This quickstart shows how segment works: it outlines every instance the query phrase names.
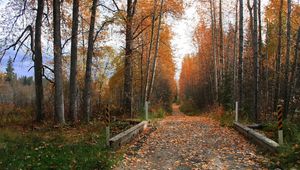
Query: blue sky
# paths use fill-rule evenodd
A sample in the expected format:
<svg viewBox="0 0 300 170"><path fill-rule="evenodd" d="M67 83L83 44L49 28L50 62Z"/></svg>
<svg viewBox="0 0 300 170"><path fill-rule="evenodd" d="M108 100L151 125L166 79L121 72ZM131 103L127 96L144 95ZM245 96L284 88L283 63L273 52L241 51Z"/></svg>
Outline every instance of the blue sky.
<svg viewBox="0 0 300 170"><path fill-rule="evenodd" d="M34 73L32 68L29 72L28 70L32 65L33 67L33 63L30 57L31 56L26 56L23 60L23 56L21 52L16 58L15 62L13 64L15 72L18 76L18 77L25 76L33 76ZM3 58L0 64L0 71L2 72L6 72L5 70L7 66L7 62L10 56L13 58L15 55L15 51L11 50L9 50Z"/></svg>

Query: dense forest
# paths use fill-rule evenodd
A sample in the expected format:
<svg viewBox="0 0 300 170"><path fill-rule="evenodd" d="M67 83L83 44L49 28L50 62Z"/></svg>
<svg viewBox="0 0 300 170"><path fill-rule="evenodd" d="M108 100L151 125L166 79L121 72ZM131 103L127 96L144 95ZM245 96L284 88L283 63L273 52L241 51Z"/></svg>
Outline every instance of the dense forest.
<svg viewBox="0 0 300 170"><path fill-rule="evenodd" d="M273 119L276 119L277 115L272 113L277 111L277 105L284 105L284 118L294 119L294 116L299 116L300 86L299 75L300 77L299 61L300 5L295 2L281 0L275 1L270 1L265 7L263 16L262 14L261 1L246 2L246 6L240 5L242 1L237 1L234 8L235 20L227 22L226 26L222 20L223 16L222 9L222 0L218 2L211 1L207 3L210 12L206 13L208 20L202 20L199 24L194 36L196 42L198 47L198 53L184 58L182 65L182 70L180 76L180 95L187 105L201 108L211 105L218 104L224 106L227 110L234 109L235 105L235 101L239 101L239 109L244 117L248 118L256 122ZM248 12L249 18L243 19L243 12Z"/></svg>
<svg viewBox="0 0 300 170"><path fill-rule="evenodd" d="M291 0L230 0L226 1L218 0L67 0L0 0L0 166L9 169L114 169L123 154L136 161L135 154L125 152L131 148L121 149L120 153L112 151L108 146L112 145L110 136L117 136L145 122L151 127L137 139L146 143L150 147L161 147L157 142L176 143L169 148L185 149L187 141L177 142L187 138L194 143L188 145L195 149L199 146L214 148L214 142L220 142L216 136L226 138L233 137L218 146L226 147L213 152L216 155L199 154L209 158L227 154L228 146L238 146L247 160L249 155L244 146L254 152L253 164L230 162L237 168L249 167L254 169L268 167L299 168L300 118L300 63L299 59L300 39L300 8L299 1ZM267 159L243 138L233 132L234 110L243 124L252 124L273 140L277 140L277 127L281 117L278 112L282 105L283 111L284 145L281 141L279 152ZM219 167L232 170L231 165L219 164L220 160L214 161L218 165L211 165L203 160L201 165L192 162L191 168L212 169ZM162 168L161 162L154 155L151 159L155 166L134 166L126 169L153 169L157 168L170 169L175 167ZM192 46L181 57L180 48L184 46L184 38L175 40L179 33L190 37ZM174 24L188 20L193 31L181 29L176 31ZM179 153L170 151L170 159L175 163L180 159L171 157ZM169 147L162 147L156 152L167 157L163 150ZM137 149L147 150L144 145L138 142ZM192 129L197 129L197 139L193 138ZM212 144L211 146L201 143L203 139ZM226 161L238 161L230 157ZM126 140L135 136L131 134ZM123 163L127 165L128 157ZM191 151L185 154L195 153Z"/></svg>
<svg viewBox="0 0 300 170"><path fill-rule="evenodd" d="M175 64L172 58L172 52L170 41L172 37L170 29L163 16L169 16L177 17L183 12L182 2L178 1L140 1L128 1L127 7L123 2L109 1L67 1L63 2L49 1L24 1L15 1L7 2L7 9L2 20L3 29L2 36L1 59L12 55L8 62L15 61L19 56L24 60L33 60L34 65L30 69L34 70L34 80L30 83L31 91L19 92L15 86L11 86L13 93L7 93L1 94L2 106L13 104L15 108L23 108L22 102L26 103L26 107L35 108L30 114L34 114L34 120L40 122L51 119L58 123L63 124L67 122L89 121L102 111L106 103L117 116L136 117L138 112L142 111L145 102L151 101L151 106L161 107L166 110L170 110L171 104L175 95L176 88L175 77ZM11 84L19 84L19 78L15 75L11 64L4 73L1 83L5 87ZM25 98L19 104L13 96L19 96L24 94ZM124 45L109 45L113 41L121 41Z"/></svg>

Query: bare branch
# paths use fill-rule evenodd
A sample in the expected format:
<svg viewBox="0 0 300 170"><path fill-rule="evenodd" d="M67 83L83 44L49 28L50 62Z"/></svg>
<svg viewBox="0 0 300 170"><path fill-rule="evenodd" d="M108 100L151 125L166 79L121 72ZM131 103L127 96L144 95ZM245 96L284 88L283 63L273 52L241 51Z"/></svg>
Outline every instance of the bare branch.
<svg viewBox="0 0 300 170"><path fill-rule="evenodd" d="M28 72L33 68L35 67L33 66L31 66L28 70Z"/></svg>
<svg viewBox="0 0 300 170"><path fill-rule="evenodd" d="M20 13L20 14L17 15L13 17L14 21L9 32L11 33L13 30L13 29L15 26L18 20L21 16L25 14L25 12L27 4L27 0L24 0L23 8L22 9Z"/></svg>
<svg viewBox="0 0 300 170"><path fill-rule="evenodd" d="M135 13L136 9L137 0L134 0L132 8L132 17Z"/></svg>
<svg viewBox="0 0 300 170"><path fill-rule="evenodd" d="M104 7L106 9L112 12L118 12L118 10L114 10L110 8L105 5L100 3L101 4L96 5L99 6Z"/></svg>
<svg viewBox="0 0 300 170"><path fill-rule="evenodd" d="M120 13L120 9L115 1L116 0L112 0L115 6Z"/></svg>
<svg viewBox="0 0 300 170"><path fill-rule="evenodd" d="M151 16L152 15L148 15L142 18L142 19L134 31L133 34L135 34L145 20Z"/></svg>
<svg viewBox="0 0 300 170"><path fill-rule="evenodd" d="M54 81L47 77L45 73L45 67L43 67L43 77L48 81L53 84L54 84ZM45 65L44 64L44 66L45 66ZM47 67L46 66L46 68L47 68ZM52 69L51 68L51 70L52 70Z"/></svg>
<svg viewBox="0 0 300 170"><path fill-rule="evenodd" d="M94 38L93 42L95 42L97 39L99 34L104 28L107 24L112 23L113 23L115 18L112 18L112 19L104 21L101 26L99 30L97 30L97 31Z"/></svg>
<svg viewBox="0 0 300 170"><path fill-rule="evenodd" d="M28 37L28 34L25 38L24 41L21 41L21 40L24 36L27 31L31 32L29 34L31 37L31 48L33 53L34 53L33 46L33 36L32 32L33 34L32 26L30 25L28 25L21 34L15 42L15 43L12 44L3 50L3 53L1 57L0 58L0 62L1 62L7 51L8 50L12 48L13 48L14 50L20 41L22 46L24 42ZM19 51L18 49L17 52ZM15 57L17 54L16 52L16 54Z"/></svg>
<svg viewBox="0 0 300 170"><path fill-rule="evenodd" d="M66 40L63 44L62 47L63 50L64 48L68 42L72 39L72 36L71 36L67 39ZM78 33L77 34L78 36Z"/></svg>
<svg viewBox="0 0 300 170"><path fill-rule="evenodd" d="M19 51L24 43L30 35L29 33L24 39L25 40L21 41L21 43L18 48L13 59L13 62L15 62L15 60Z"/></svg>
<svg viewBox="0 0 300 170"><path fill-rule="evenodd" d="M43 65L43 67L47 69L53 73L54 73L54 70L48 66L47 65Z"/></svg>
<svg viewBox="0 0 300 170"><path fill-rule="evenodd" d="M135 39L148 28L152 25L150 24L148 25L138 32L133 38L134 39Z"/></svg>

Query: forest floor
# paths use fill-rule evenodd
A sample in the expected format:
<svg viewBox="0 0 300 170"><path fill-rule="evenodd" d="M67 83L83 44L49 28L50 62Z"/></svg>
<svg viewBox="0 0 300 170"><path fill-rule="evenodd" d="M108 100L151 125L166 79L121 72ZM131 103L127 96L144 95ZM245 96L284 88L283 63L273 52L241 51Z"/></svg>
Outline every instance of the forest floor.
<svg viewBox="0 0 300 170"><path fill-rule="evenodd" d="M261 154L257 152L255 145L249 143L246 139L233 129L226 127L221 127L219 123L205 115L197 116L187 116L180 112L178 105L173 105L173 114L158 122L157 130L150 134L149 136L141 145L139 141L134 142L126 153L122 162L114 170L127 169L172 169L177 170L200 169L267 169L270 160L266 158ZM134 149L136 145L140 145L138 149Z"/></svg>

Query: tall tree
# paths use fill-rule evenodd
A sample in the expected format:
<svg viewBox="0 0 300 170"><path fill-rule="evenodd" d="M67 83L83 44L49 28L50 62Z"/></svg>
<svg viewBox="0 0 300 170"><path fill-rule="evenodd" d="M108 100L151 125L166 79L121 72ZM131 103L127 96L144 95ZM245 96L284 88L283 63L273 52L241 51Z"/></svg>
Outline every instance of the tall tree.
<svg viewBox="0 0 300 170"><path fill-rule="evenodd" d="M9 82L11 82L16 78L16 74L14 73L13 62L12 58L10 57L7 63L6 72L6 76L5 80Z"/></svg>
<svg viewBox="0 0 300 170"><path fill-rule="evenodd" d="M239 109L242 110L243 106L243 32L244 34L243 27L243 0L239 0L239 60L238 75L239 93L239 105L240 105Z"/></svg>
<svg viewBox="0 0 300 170"><path fill-rule="evenodd" d="M151 26L151 30L150 41L148 53L147 59L146 72L145 90L145 97L144 102L148 101L149 82L150 70L151 56L153 44L154 35L155 23L156 14L157 0L154 0L152 15Z"/></svg>
<svg viewBox="0 0 300 170"><path fill-rule="evenodd" d="M266 101L267 105L271 104L269 102L269 69L268 65L269 59L269 54L268 49L270 42L270 38L268 33L269 31L269 22L267 19L266 24L266 41L265 39L266 43L266 54L265 52L266 60L266 65L267 65L265 69L266 69L265 71L266 87ZM268 108L267 111L270 111Z"/></svg>
<svg viewBox="0 0 300 170"><path fill-rule="evenodd" d="M280 0L279 20L278 31L278 37L277 52L276 61L275 78L275 87L274 92L275 90L274 98L273 111L276 111L278 102L279 94L280 81L279 83L280 76L281 58L281 54L282 46L281 48L282 34L282 20L283 4L283 0Z"/></svg>
<svg viewBox="0 0 300 170"><path fill-rule="evenodd" d="M257 11L258 3L257 5L257 0L253 0L253 30L252 39L253 47L254 71L254 107L253 105L254 113L254 120L257 121L258 117L258 81L259 77L258 72L259 74L258 54L258 26L257 22L258 23L257 19L258 19Z"/></svg>
<svg viewBox="0 0 300 170"><path fill-rule="evenodd" d="M70 118L72 122L76 122L77 120L77 82L76 78L77 74L77 51L78 41L78 37L79 9L79 0L73 0L73 8L72 25L72 29L71 48L71 58L70 77L70 82L69 89L70 87L69 94L69 106Z"/></svg>
<svg viewBox="0 0 300 170"><path fill-rule="evenodd" d="M215 96L216 102L218 99L218 72L217 61L216 48L215 50L216 45L216 41L215 25L216 21L215 16L215 12L214 8L215 8L214 2L215 4L214 0L210 0L210 9L211 21L212 43L212 52L214 67L214 80L215 92Z"/></svg>
<svg viewBox="0 0 300 170"><path fill-rule="evenodd" d="M287 39L285 63L285 73L284 78L285 76L284 91L284 118L287 118L287 116L289 109L289 88L290 80L289 82L290 65L290 61L291 37L291 0L288 0L287 3L287 37L286 37Z"/></svg>
<svg viewBox="0 0 300 170"><path fill-rule="evenodd" d="M296 43L295 42L295 47L294 58L292 67L291 72L290 85L289 89L288 100L290 100L291 96L293 93L295 89L297 80L296 75L297 77L297 70L299 69L298 66L298 62L300 46L300 27L298 27Z"/></svg>
<svg viewBox="0 0 300 170"><path fill-rule="evenodd" d="M124 110L126 113L130 113L131 116L132 114L132 81L133 77L132 72L133 44L133 32L132 28L133 24L133 15L134 17L137 1L137 0L131 1L133 0L127 0L127 6L126 25L126 35L125 39L126 43L125 51L124 78Z"/></svg>
<svg viewBox="0 0 300 170"><path fill-rule="evenodd" d="M265 60L264 59L264 57L262 53L262 48L263 44L262 39L262 28L261 13L261 0L258 0L258 10L257 8L258 12L257 10L258 16L258 44L259 42L258 48L258 52L259 56L258 61L261 65L262 69L263 67L263 62L261 61L260 63L260 60ZM264 70L260 70L261 75L260 73L261 76L263 71Z"/></svg>
<svg viewBox="0 0 300 170"><path fill-rule="evenodd" d="M221 68L220 72L221 82L222 84L222 80L225 74L224 73L225 64L224 59L224 41L223 32L223 28L222 13L223 13L222 10L222 0L219 0L219 32L220 30L219 37L219 45L220 61Z"/></svg>
<svg viewBox="0 0 300 170"><path fill-rule="evenodd" d="M92 72L92 62L93 58L94 40L95 21L96 17L97 7L98 0L93 0L92 4L91 13L90 26L89 30L88 45L87 55L86 64L85 83L85 85L83 97L84 102L83 107L86 121L88 122L90 121L91 113L91 100Z"/></svg>
<svg viewBox="0 0 300 170"><path fill-rule="evenodd" d="M35 37L34 42L35 40L34 53L34 71L35 77L34 75L35 81L35 93L36 97L35 101L36 119L39 122L43 121L45 116L44 117L43 106L44 99L43 86L43 67L42 54L41 35L41 31L43 18L44 4L44 0L38 0L38 5L36 18L35 25Z"/></svg>
<svg viewBox="0 0 300 170"><path fill-rule="evenodd" d="M157 31L156 38L155 51L153 60L152 71L152 75L150 81L150 87L148 93L148 97L147 101L148 101L153 89L153 87L155 76L157 62L158 54L159 45L160 33L161 26L162 14L162 10L164 2L164 0L161 0L160 10L159 17L158 29Z"/></svg>
<svg viewBox="0 0 300 170"><path fill-rule="evenodd" d="M235 22L234 39L234 60L233 65L234 63L233 74L233 81L234 89L233 87L234 91L234 97L236 100L237 96L237 87L236 89L237 85L237 40L238 24L238 0L236 0L235 11Z"/></svg>
<svg viewBox="0 0 300 170"><path fill-rule="evenodd" d="M60 0L53 0L53 24L54 30L53 28L54 46L54 67L55 87L55 95L54 100L55 113L56 121L57 121L62 124L65 123L64 112L64 104L63 89L63 85L62 64L62 56L61 35L61 23L60 25L61 17L61 4Z"/></svg>

